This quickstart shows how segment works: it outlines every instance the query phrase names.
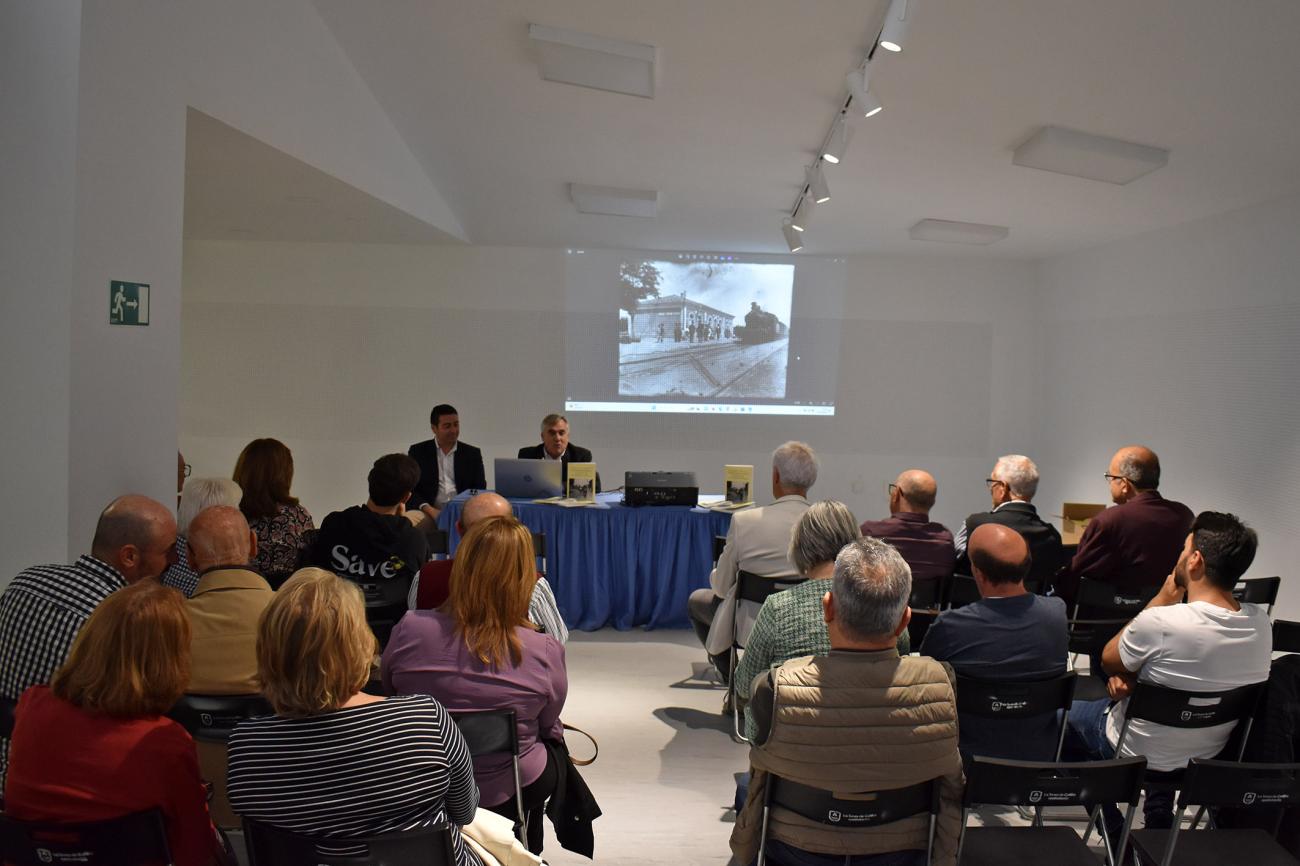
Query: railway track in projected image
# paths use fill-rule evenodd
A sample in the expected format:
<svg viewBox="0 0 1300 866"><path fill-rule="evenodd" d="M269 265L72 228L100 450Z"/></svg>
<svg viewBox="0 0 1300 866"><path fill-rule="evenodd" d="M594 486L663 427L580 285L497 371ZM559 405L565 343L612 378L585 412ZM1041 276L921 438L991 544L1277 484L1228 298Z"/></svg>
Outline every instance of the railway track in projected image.
<svg viewBox="0 0 1300 866"><path fill-rule="evenodd" d="M746 344L733 340L696 344L646 342L620 345L619 396L662 397L700 397L750 399L781 399L785 397L788 338L763 343Z"/></svg>

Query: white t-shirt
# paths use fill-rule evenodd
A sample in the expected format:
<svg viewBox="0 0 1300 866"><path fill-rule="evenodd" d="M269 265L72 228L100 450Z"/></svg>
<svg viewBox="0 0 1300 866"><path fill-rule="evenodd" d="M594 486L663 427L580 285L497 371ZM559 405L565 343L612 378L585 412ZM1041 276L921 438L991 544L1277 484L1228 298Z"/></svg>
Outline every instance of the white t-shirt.
<svg viewBox="0 0 1300 866"><path fill-rule="evenodd" d="M1200 601L1152 608L1142 611L1125 629L1119 644L1119 655L1126 669L1138 671L1138 681L1186 691L1224 691L1269 679L1272 646L1271 625L1265 607L1245 603L1238 612ZM1181 729L1134 719L1125 738L1122 756L1144 755L1153 770L1166 771L1184 767L1191 758L1212 758L1224 747L1235 725L1231 723L1207 728ZM1118 741L1128 702L1125 698L1110 711L1106 736L1113 747Z"/></svg>

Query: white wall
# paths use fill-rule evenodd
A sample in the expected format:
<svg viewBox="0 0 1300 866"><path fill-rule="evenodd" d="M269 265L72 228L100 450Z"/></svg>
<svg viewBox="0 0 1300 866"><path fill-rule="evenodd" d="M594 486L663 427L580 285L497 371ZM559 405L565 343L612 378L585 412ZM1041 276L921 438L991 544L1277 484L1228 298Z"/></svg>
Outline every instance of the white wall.
<svg viewBox="0 0 1300 866"><path fill-rule="evenodd" d="M229 474L240 448L254 436L276 436L291 446L297 463L296 492L316 517L364 498L364 476L375 457L429 437L427 413L434 402L452 402L461 412L463 437L491 456L513 456L518 447L536 442L538 420L564 403L564 250L203 242L185 244L181 420L183 448L199 474ZM983 482L999 447L1030 448L1036 428L1017 422L1015 408L1041 385L1035 365L1022 363L1033 344L1037 311L1035 268L1029 264L915 259L849 259L836 417L830 419L572 414L573 440L593 450L608 485L615 486L626 469L692 468L706 489L720 488L723 463L752 462L765 473L771 448L788 438L805 438L821 451L824 465L816 496L842 498L864 518L885 513L884 485L903 468L921 464L941 477L938 518L953 523L987 502Z"/></svg>
<svg viewBox="0 0 1300 866"><path fill-rule="evenodd" d="M77 78L81 23L80 2L8 4L0 21L0 163L4 171L0 213L0 262L4 262L5 314L0 317L0 343L5 354L7 375L0 377L0 446L6 456L0 466L0 486L7 494L0 499L0 582L32 562L62 561L67 558L68 444L70 393L70 337L68 317L72 280L77 116Z"/></svg>
<svg viewBox="0 0 1300 866"><path fill-rule="evenodd" d="M1187 503L1194 510L1233 511L1257 529L1262 540L1252 576L1279 574L1284 578L1279 613L1300 618L1300 592L1295 565L1300 559L1295 511L1300 495L1300 404L1296 379L1300 358L1300 196L1136 237L1042 264L1048 394L1042 421L1044 463L1054 470L1042 479L1041 501L1104 501L1108 491L1101 476L1115 448L1133 442L1151 445L1162 458L1162 493Z"/></svg>

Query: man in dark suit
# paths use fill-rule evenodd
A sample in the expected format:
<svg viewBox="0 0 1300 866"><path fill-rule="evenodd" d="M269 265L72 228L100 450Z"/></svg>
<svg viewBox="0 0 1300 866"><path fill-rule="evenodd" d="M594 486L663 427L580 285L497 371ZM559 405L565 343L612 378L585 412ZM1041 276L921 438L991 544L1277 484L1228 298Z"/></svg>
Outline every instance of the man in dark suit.
<svg viewBox="0 0 1300 866"><path fill-rule="evenodd" d="M594 461L592 453L588 450L569 442L569 426L566 417L557 413L548 414L542 421L541 428L542 444L520 448L518 454L518 459L541 459L558 460L563 463L562 479L567 492L567 467L570 462L584 463ZM597 493L601 491L601 480L597 473L596 484Z"/></svg>
<svg viewBox="0 0 1300 866"><path fill-rule="evenodd" d="M1061 539L1057 529L1040 518L1031 502L1039 483L1039 472L1032 460L1022 455L1007 455L999 458L986 481L992 501L992 511L971 514L958 532L955 541L958 557L956 571L971 575L971 565L966 542L977 527L986 524L1000 524L1013 529L1023 537L1028 545L1032 561L1026 580L1045 590L1060 567L1065 564Z"/></svg>
<svg viewBox="0 0 1300 866"><path fill-rule="evenodd" d="M410 504L418 508L431 520L436 520L442 507L458 493L468 489L482 490L487 487L481 450L459 440L460 428L457 410L449 404L438 404L431 410L430 423L434 438L412 445L407 453L418 462L420 469L420 478L411 495Z"/></svg>
<svg viewBox="0 0 1300 866"><path fill-rule="evenodd" d="M1080 578L1085 577L1105 582L1122 589L1162 586L1178 560L1193 520L1193 514L1185 504L1163 498L1157 490L1160 479L1160 466L1157 454L1144 446L1127 446L1115 454L1105 474L1115 506L1104 510L1088 523L1069 568L1062 576L1058 590L1068 601L1072 600Z"/></svg>

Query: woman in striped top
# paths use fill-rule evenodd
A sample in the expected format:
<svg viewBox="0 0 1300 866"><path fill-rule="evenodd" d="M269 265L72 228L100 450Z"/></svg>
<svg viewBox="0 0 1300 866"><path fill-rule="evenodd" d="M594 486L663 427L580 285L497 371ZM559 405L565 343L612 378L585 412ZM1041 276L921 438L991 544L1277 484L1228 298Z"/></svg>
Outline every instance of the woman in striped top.
<svg viewBox="0 0 1300 866"><path fill-rule="evenodd" d="M302 569L279 590L261 620L257 647L259 678L276 715L251 719L239 724L229 739L228 788L232 808L241 816L298 833L339 839L428 827L446 820L457 827L471 823L479 801L468 749L450 716L438 702L426 695L384 699L362 693L377 644L367 623L359 587L321 569ZM453 827L453 846L460 866L481 866L479 860Z"/></svg>

